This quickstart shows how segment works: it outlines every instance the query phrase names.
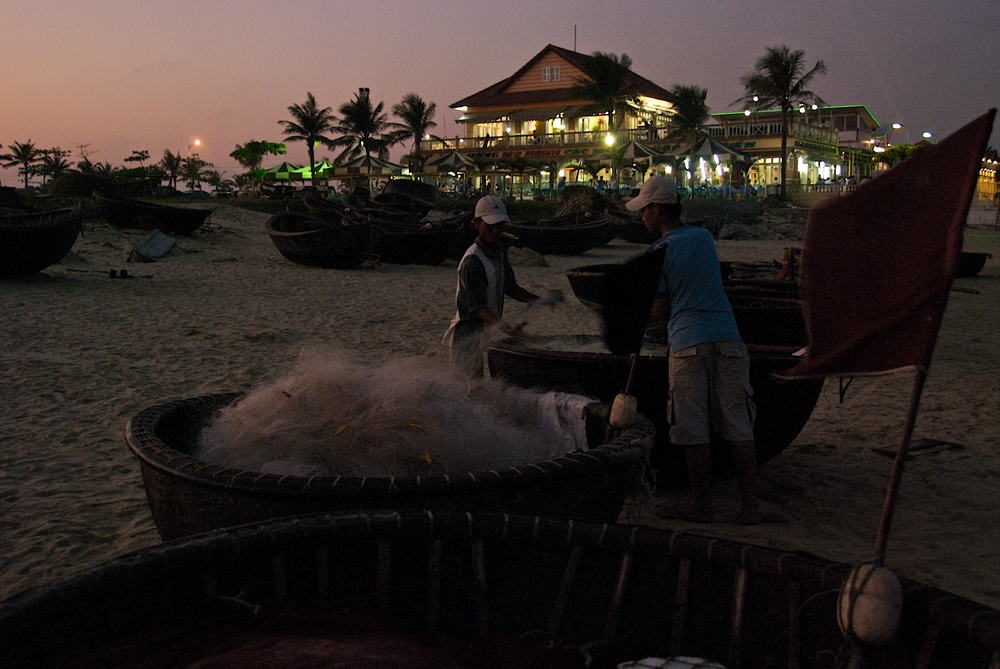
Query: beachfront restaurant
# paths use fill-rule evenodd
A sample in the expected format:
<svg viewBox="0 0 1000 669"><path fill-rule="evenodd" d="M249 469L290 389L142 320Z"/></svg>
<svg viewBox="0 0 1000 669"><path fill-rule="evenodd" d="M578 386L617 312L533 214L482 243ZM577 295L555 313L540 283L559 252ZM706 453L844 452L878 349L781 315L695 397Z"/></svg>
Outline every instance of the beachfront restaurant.
<svg viewBox="0 0 1000 669"><path fill-rule="evenodd" d="M466 171L471 178L470 188L508 193L547 192L565 183L609 184L619 178L622 187L638 184L654 165L658 153L677 146L665 140L672 113L672 96L667 90L630 71L627 84L639 103L630 107L619 129L609 128L607 114L593 109L592 101L571 97L570 91L577 79L585 77L583 67L593 57L549 44L511 76L450 105L461 114L457 121L461 131L452 138L422 142L422 155L427 163L446 153L458 151L475 164Z"/></svg>

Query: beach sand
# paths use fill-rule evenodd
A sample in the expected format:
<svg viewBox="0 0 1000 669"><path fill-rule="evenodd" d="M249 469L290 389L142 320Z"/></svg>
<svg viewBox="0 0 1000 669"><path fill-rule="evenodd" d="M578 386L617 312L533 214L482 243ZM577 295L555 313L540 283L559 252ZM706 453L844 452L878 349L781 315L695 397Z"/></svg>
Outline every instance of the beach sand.
<svg viewBox="0 0 1000 669"><path fill-rule="evenodd" d="M120 554L160 542L146 503L138 464L123 441L126 421L140 410L165 401L216 392L247 390L288 371L304 347L321 347L369 364L394 356L422 356L437 351L454 309L455 268L383 265L349 271L315 269L292 264L280 256L263 230L264 215L222 206L212 216L209 230L177 241L182 253L156 263L125 263L131 245L146 236L91 224L69 258L33 277L0 283L0 597L75 575ZM965 248L995 253L978 277L957 280L950 296L912 439L939 439L963 446L912 458L906 466L888 545L887 564L901 575L1000 608L1000 368L998 232L984 225L969 231ZM828 380L811 418L793 445L758 471L766 509L784 514L788 522L746 528L734 523L738 499L735 480L721 480L712 487L723 522L710 526L660 520L651 513L655 503L682 498L683 492L663 492L631 506L637 522L809 553L837 561L856 562L870 558L892 461L872 448L895 448L902 432L913 379L912 374L854 380L840 402L837 379ZM555 287L568 294L559 309L525 312L533 334L600 333L600 319L573 296L563 271L572 266L626 260L642 248L618 241L580 257L546 256L549 267L517 267L519 282L536 293ZM794 241L719 241L721 260L772 260ZM124 268L135 278L109 278L109 271ZM513 302L507 316L514 321L525 307Z"/></svg>

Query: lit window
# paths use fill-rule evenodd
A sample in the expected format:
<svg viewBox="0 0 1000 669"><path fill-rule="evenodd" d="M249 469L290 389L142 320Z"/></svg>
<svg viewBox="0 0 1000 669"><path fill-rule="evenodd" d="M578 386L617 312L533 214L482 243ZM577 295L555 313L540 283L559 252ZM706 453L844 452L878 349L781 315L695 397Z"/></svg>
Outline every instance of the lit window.
<svg viewBox="0 0 1000 669"><path fill-rule="evenodd" d="M560 81L560 66L548 66L543 68L542 79L545 82Z"/></svg>

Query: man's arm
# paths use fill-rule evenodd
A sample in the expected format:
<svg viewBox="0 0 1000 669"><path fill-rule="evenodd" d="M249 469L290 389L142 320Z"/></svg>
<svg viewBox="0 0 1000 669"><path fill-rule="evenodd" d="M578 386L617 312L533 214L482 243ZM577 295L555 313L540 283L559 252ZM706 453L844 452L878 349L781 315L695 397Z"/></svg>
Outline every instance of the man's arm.
<svg viewBox="0 0 1000 669"><path fill-rule="evenodd" d="M646 328L649 333L665 340L667 336L667 328L670 316L670 303L666 296L657 295L654 299L650 317Z"/></svg>
<svg viewBox="0 0 1000 669"><path fill-rule="evenodd" d="M519 285L515 285L507 294L512 298L521 302L530 304L541 298Z"/></svg>

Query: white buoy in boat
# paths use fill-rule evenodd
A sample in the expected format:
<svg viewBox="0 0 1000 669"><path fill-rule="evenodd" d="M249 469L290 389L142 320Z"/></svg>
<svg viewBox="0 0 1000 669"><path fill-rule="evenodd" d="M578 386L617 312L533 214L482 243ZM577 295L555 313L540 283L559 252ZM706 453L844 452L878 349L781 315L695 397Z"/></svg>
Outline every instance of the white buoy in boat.
<svg viewBox="0 0 1000 669"><path fill-rule="evenodd" d="M619 393L615 398L613 402L610 414L609 421L612 426L616 428L626 428L632 425L635 421L637 410L637 400L635 396Z"/></svg>
<svg viewBox="0 0 1000 669"><path fill-rule="evenodd" d="M899 580L893 572L886 568L867 563L856 566L850 573L841 590L838 606L838 621L841 631L846 635L852 635L863 641L876 645L884 643L893 638L898 627L902 606L902 590Z"/></svg>
<svg viewBox="0 0 1000 669"><path fill-rule="evenodd" d="M726 669L723 665L716 662L701 658L680 656L665 658L651 657L641 660L622 663L617 666L617 669Z"/></svg>

